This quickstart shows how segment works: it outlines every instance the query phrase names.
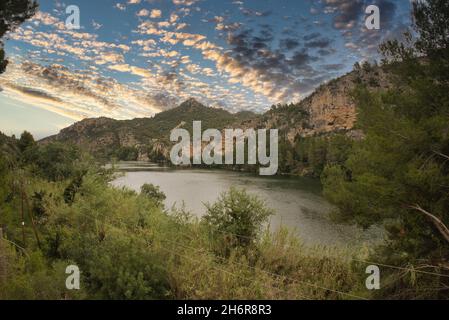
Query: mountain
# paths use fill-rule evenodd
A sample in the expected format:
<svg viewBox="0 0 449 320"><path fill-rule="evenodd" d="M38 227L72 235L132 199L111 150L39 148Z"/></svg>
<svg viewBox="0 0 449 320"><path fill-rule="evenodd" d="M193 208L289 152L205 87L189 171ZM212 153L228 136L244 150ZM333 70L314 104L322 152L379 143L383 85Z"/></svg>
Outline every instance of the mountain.
<svg viewBox="0 0 449 320"><path fill-rule="evenodd" d="M45 139L40 142L45 143L57 141L65 143L74 143L94 154L97 158L108 159L115 157L121 160L164 160L168 158L170 142L169 137L172 129L181 127L191 131L193 121L201 119L203 129L208 128L222 129L227 127L246 128L277 128L285 138L293 144L297 137L310 137L339 132L343 132L353 136L361 136L354 128L357 114L357 108L351 94L358 84L363 84L372 90L384 89L389 86L390 82L387 75L380 67L365 64L361 66L357 65L354 71L322 85L309 96L297 104L273 106L270 110L262 115L257 115L251 112L241 112L234 114L222 109L206 107L194 99L189 99L177 107L160 113L151 118L141 118L130 120L116 120L107 118L85 119L63 130L58 134Z"/></svg>
<svg viewBox="0 0 449 320"><path fill-rule="evenodd" d="M362 84L371 90L388 89L391 85L392 81L389 74L380 67L370 65L366 63L362 66L357 64L353 71L343 76L321 85L310 95L300 102L296 104L274 106L267 112L263 116L258 119L258 124L252 124L259 127L270 128L276 128L285 134L288 140L293 143L296 137L309 137L338 132L346 132L348 135L357 136L361 134L354 129L357 116L357 107L352 95L357 86Z"/></svg>
<svg viewBox="0 0 449 320"><path fill-rule="evenodd" d="M167 158L170 133L173 128L184 128L191 132L193 121L202 121L202 128L215 128L220 129L230 126L237 125L248 120L257 119L257 115L251 112L242 112L233 114L223 109L206 107L193 98L186 101L177 107L160 113L151 118L139 118L131 120L116 120L104 117L85 119L61 130L59 134L43 139L39 143L59 142L76 144L90 152L95 156L102 159L108 159L115 157L121 160L162 160Z"/></svg>

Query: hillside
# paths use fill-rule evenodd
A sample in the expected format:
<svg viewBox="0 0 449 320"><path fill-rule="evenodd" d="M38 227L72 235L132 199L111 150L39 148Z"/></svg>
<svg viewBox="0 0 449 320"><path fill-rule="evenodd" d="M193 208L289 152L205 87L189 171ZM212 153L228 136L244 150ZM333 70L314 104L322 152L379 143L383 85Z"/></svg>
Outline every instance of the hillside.
<svg viewBox="0 0 449 320"><path fill-rule="evenodd" d="M220 129L228 126L237 125L250 119L257 119L257 115L250 112L242 112L234 114L222 109L206 107L193 99L189 99L177 107L160 113L151 118L139 118L131 120L116 120L104 117L100 118L85 119L64 129L58 134L44 139L39 142L44 143L53 142L72 143L78 145L92 153L98 158L107 159L114 157L123 160L164 160L168 155L168 148L170 132L173 128L181 127L191 131L193 121L202 121L203 128L216 128Z"/></svg>
<svg viewBox="0 0 449 320"><path fill-rule="evenodd" d="M293 143L298 136L303 137L310 137L328 134L338 132L345 132L353 136L360 134L354 130L357 117L357 107L353 98L352 93L358 85L363 85L367 87L372 91L377 91L381 89L387 89L391 84L390 74L385 72L381 67L373 66L366 63L362 66L357 64L352 72L323 84L310 95L297 104L281 105L274 106L259 119L257 126L268 128L276 128L283 132L289 141Z"/></svg>

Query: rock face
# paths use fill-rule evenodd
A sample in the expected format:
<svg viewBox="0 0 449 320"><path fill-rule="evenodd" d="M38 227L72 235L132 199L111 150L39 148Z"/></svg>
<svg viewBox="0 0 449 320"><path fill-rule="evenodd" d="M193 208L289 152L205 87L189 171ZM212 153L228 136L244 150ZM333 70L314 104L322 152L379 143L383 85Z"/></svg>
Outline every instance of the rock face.
<svg viewBox="0 0 449 320"><path fill-rule="evenodd" d="M353 132L357 116L357 107L352 95L358 84L364 84L369 89L373 91L390 87L391 82L381 68L377 67L366 67L366 70L358 69L341 77L322 85L313 93L299 103L286 106L274 107L264 115L258 124L259 127L276 128L285 134L290 142L293 142L297 136L305 137L328 134L334 132L347 132L348 136L361 137L361 132Z"/></svg>
<svg viewBox="0 0 449 320"><path fill-rule="evenodd" d="M61 130L59 134L41 140L40 143L44 143L56 141L73 143L87 148L88 151L95 152L102 148L110 145L119 143L119 137L112 131L110 129L118 120L102 117L101 118L89 119L85 119Z"/></svg>
<svg viewBox="0 0 449 320"><path fill-rule="evenodd" d="M347 75L339 80L325 86L320 87L315 93L304 101L301 106L309 115L310 128L303 131L303 135L310 135L342 130L349 130L353 128L356 120L356 107L355 103L351 97L351 92L354 88L354 84L352 80L352 75Z"/></svg>

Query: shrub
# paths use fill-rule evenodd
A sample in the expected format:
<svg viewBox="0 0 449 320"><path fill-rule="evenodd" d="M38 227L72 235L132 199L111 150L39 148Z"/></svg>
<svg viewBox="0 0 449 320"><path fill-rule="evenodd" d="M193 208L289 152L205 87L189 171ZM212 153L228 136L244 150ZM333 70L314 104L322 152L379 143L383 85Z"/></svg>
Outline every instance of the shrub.
<svg viewBox="0 0 449 320"><path fill-rule="evenodd" d="M165 193L161 191L159 186L156 186L152 184L144 184L141 188L141 194L153 200L158 205L162 205L164 200L166 199L166 197Z"/></svg>
<svg viewBox="0 0 449 320"><path fill-rule="evenodd" d="M250 195L243 189L239 189L232 187L229 191L222 194L217 202L211 205L207 204L207 213L203 219L215 234L214 237L217 237L227 243L232 247L247 247L257 238L263 226L268 220L273 211L267 208L264 202L257 197Z"/></svg>

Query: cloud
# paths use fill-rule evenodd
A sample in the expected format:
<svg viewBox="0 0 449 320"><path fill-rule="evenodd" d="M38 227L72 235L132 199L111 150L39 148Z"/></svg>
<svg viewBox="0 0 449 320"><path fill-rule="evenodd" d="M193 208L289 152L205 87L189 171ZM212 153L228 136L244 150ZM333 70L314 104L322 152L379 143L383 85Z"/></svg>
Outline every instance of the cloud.
<svg viewBox="0 0 449 320"><path fill-rule="evenodd" d="M145 116L150 116L161 110L147 100L141 98L148 94L143 90L124 85L111 78L106 78L93 71L85 71L78 73L58 64L42 65L29 61L18 62L12 61L6 73L0 77L2 85L11 89L18 94L28 99L32 98L39 106L75 119L81 119L87 117L108 116L120 119L126 119ZM154 78L153 74L147 70L138 67L124 64L111 66L109 68L131 73L142 78Z"/></svg>
<svg viewBox="0 0 449 320"><path fill-rule="evenodd" d="M321 34L317 32L313 32L313 33L308 34L303 37L303 38L305 41L309 41L317 38L321 36Z"/></svg>
<svg viewBox="0 0 449 320"><path fill-rule="evenodd" d="M176 97L166 93L157 93L153 94L149 94L143 98L146 99L149 104L153 105L159 109L162 110L167 110L175 107L179 104L180 100Z"/></svg>
<svg viewBox="0 0 449 320"><path fill-rule="evenodd" d="M34 97L43 99L59 103L63 101L61 99L50 94L50 93L35 89L36 88L31 88L11 83L4 83L5 86L20 92L31 97Z"/></svg>
<svg viewBox="0 0 449 320"><path fill-rule="evenodd" d="M124 61L123 52L130 52L130 47L124 44L111 43L97 40L98 36L94 34L65 29L64 24L57 18L47 13L41 12L30 21L38 24L42 23L53 28L53 31L37 31L30 27L19 27L15 32L10 35L11 39L28 43L39 48L43 52L65 56L71 56L82 61L90 61L98 64L115 63ZM94 26L101 26L94 22Z"/></svg>
<svg viewBox="0 0 449 320"><path fill-rule="evenodd" d="M364 13L364 0L324 0L325 7L323 12L330 13L335 13L333 24L336 29L351 29L355 27L360 18Z"/></svg>
<svg viewBox="0 0 449 320"><path fill-rule="evenodd" d="M146 9L140 9L142 10L138 11L136 15L140 17L148 16L150 15L150 11Z"/></svg>
<svg viewBox="0 0 449 320"><path fill-rule="evenodd" d="M162 11L158 9L153 9L152 11L151 9L150 18L161 18L162 14Z"/></svg>
<svg viewBox="0 0 449 320"><path fill-rule="evenodd" d="M125 5L120 3L116 3L114 7L120 10L120 11L124 11L126 10L126 6Z"/></svg>
<svg viewBox="0 0 449 320"><path fill-rule="evenodd" d="M171 13L170 18L170 23L173 24L177 22L179 18L179 15L175 14L176 13Z"/></svg>
<svg viewBox="0 0 449 320"><path fill-rule="evenodd" d="M318 48L322 49L326 48L330 46L332 42L330 39L326 38L320 38L322 39L317 39L306 43L305 46L307 48Z"/></svg>
<svg viewBox="0 0 449 320"><path fill-rule="evenodd" d="M99 23L93 20L92 21L92 26L95 30L99 30L103 25L102 25Z"/></svg>
<svg viewBox="0 0 449 320"><path fill-rule="evenodd" d="M173 3L176 5L191 6L195 4L201 0L173 0Z"/></svg>
<svg viewBox="0 0 449 320"><path fill-rule="evenodd" d="M268 10L266 11L260 11L248 9L249 8L240 7L241 12L246 16L264 17L266 17L272 14L272 12Z"/></svg>
<svg viewBox="0 0 449 320"><path fill-rule="evenodd" d="M102 29L100 33L65 29L62 7L51 13L40 12L32 21L19 27L10 39L30 44L32 48L26 48L26 60L32 60L37 66L29 67L24 63L4 77L14 85L17 93L20 87L36 89L37 92L19 93L35 99L61 99L61 106L81 117L97 113L126 118L136 115L140 117L168 108L190 96L209 104L225 106L231 110L246 108L262 109L273 103L298 101L323 81L340 74L359 57L369 56L383 39L398 34L402 28L397 21L397 5L391 0L330 0L308 1L305 12L288 14L282 6L272 5L270 12L264 4L247 9L248 1L232 1L237 7L224 3L217 11L213 6L200 7L201 0L174 0L158 9L154 7L160 0L133 1L119 0L110 5L109 10L122 10L127 22L116 29ZM377 3L382 9L381 32L368 32L364 27L364 6L368 3ZM101 24L92 20L90 30L102 28ZM109 31L109 38L101 38ZM308 12L313 7L313 16Z"/></svg>
<svg viewBox="0 0 449 320"><path fill-rule="evenodd" d="M280 48L285 51L289 51L294 49L298 47L300 44L300 43L297 39L289 38L285 38L287 39L282 39L280 42Z"/></svg>
<svg viewBox="0 0 449 320"><path fill-rule="evenodd" d="M324 0L324 13L334 15L333 22L333 27L341 32L346 41L345 47L354 51L363 58L375 59L378 55L378 45L396 33L398 29L403 30L402 21L396 20L397 8L397 4L391 0ZM365 26L365 19L366 15L365 10L370 5L376 5L380 8L381 30L368 30Z"/></svg>
<svg viewBox="0 0 449 320"><path fill-rule="evenodd" d="M326 64L320 67L323 69L327 71L331 71L332 72L341 70L345 68L346 66L344 64L340 63L336 64Z"/></svg>
<svg viewBox="0 0 449 320"><path fill-rule="evenodd" d="M297 50L287 57L283 51L271 49L271 43L274 39L271 28L265 27L260 30L255 34L253 30L249 29L242 30L236 33L229 33L227 39L229 45L231 49L228 53L224 55L214 50L206 50L204 53L207 58L216 61L218 70L230 74L232 83L240 83L250 88L255 92L264 95L274 102L283 102L297 100L311 89L309 84L314 80L304 80L304 78L311 78L315 76L316 72L311 64L318 59L308 53L305 48ZM299 43L289 43L292 49L298 47Z"/></svg>

